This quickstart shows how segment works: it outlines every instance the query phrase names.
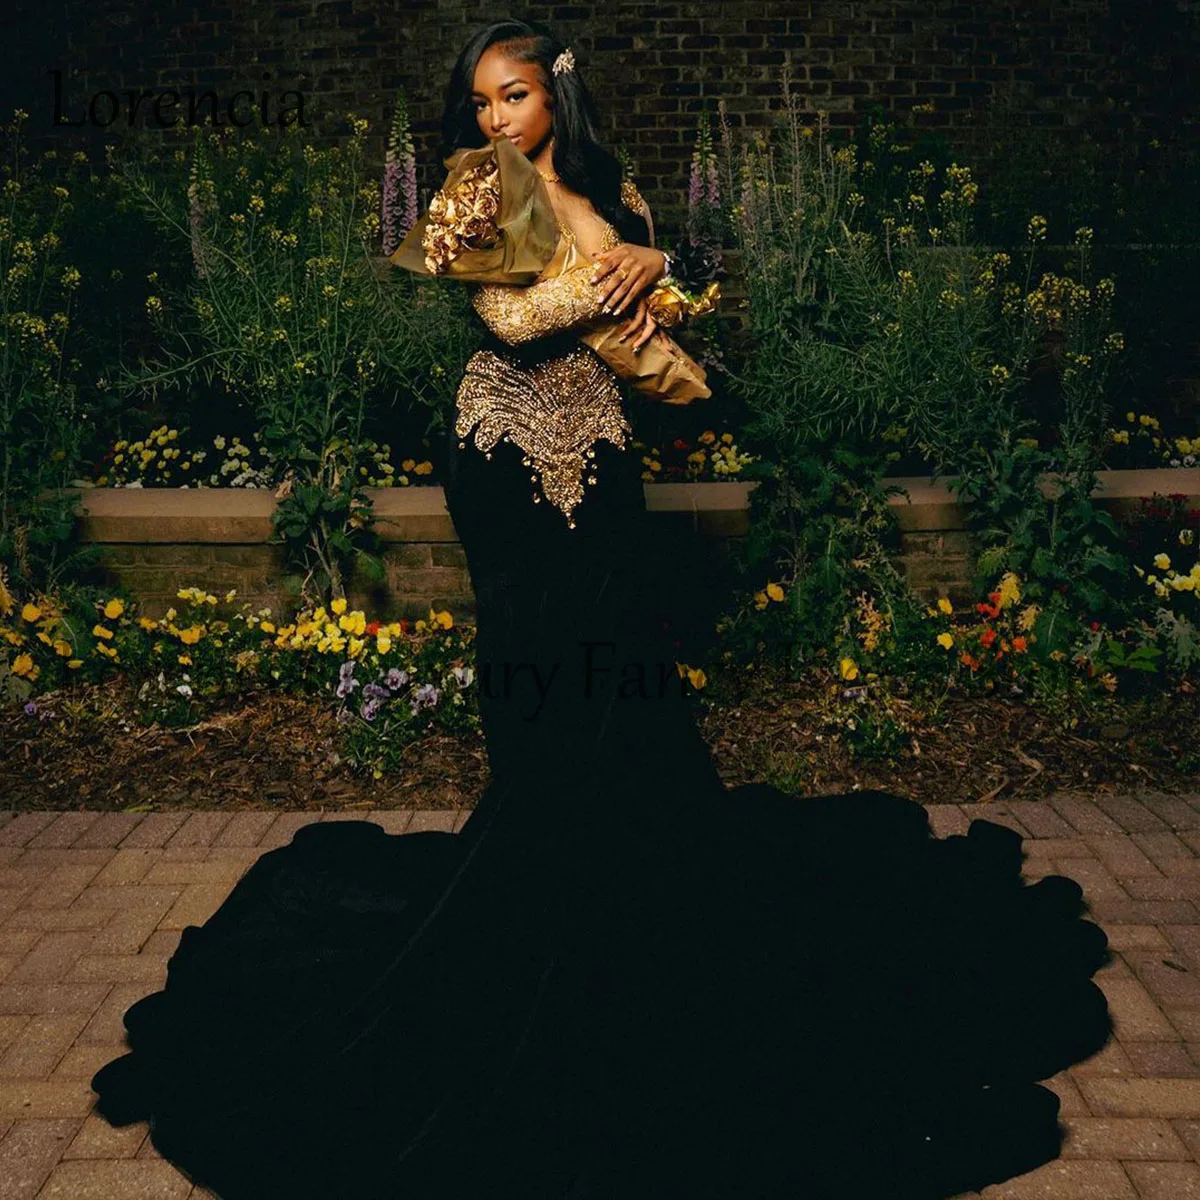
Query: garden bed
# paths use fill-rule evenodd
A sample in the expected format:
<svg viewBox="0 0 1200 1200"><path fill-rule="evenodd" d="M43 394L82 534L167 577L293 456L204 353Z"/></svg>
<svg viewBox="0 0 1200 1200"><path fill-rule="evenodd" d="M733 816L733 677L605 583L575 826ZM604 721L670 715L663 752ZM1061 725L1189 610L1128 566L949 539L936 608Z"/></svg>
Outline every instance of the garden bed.
<svg viewBox="0 0 1200 1200"><path fill-rule="evenodd" d="M485 746L479 735L427 736L409 746L400 768L377 779L353 770L335 754L335 718L322 698L265 693L217 712L189 728L140 727L130 686L119 681L45 696L38 702L45 719L11 708L0 713L0 809L157 811L175 808L314 810L407 807L454 809L473 806L489 780ZM1200 779L1200 695L1187 684L1172 694L1137 700L1114 697L1073 729L1014 698L949 696L936 717L918 702L891 701L909 731L888 760L851 753L827 683L813 677L794 684L762 683L734 707L697 708L700 726L727 785L766 780L804 797L858 788L883 788L928 804L1039 799L1060 790L1125 792L1146 788L1172 793L1194 792Z"/></svg>

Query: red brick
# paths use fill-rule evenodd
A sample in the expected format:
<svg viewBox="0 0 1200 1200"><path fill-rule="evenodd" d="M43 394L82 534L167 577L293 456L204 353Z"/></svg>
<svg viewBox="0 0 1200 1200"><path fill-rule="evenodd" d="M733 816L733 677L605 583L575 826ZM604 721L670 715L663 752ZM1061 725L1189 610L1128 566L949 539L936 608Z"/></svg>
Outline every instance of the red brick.
<svg viewBox="0 0 1200 1200"><path fill-rule="evenodd" d="M1031 858L1050 858L1057 859L1080 858L1094 858L1094 854L1090 846L1081 837L1072 838L1036 838L1025 843L1024 848Z"/></svg>
<svg viewBox="0 0 1200 1200"><path fill-rule="evenodd" d="M79 1036L77 1042L83 1044L115 1044L121 1042L125 1034L123 1017L128 1008L145 996L161 988L153 983L140 982L136 983L120 983L111 987L105 998Z"/></svg>
<svg viewBox="0 0 1200 1200"><path fill-rule="evenodd" d="M1083 1160L1067 1160L1057 1159L1035 1170L1004 1183L989 1185L980 1193L984 1200L1139 1200L1120 1163Z"/></svg>
<svg viewBox="0 0 1200 1200"><path fill-rule="evenodd" d="M70 984L66 983L44 984L5 984L0 985L0 1013L5 1015L53 1013L95 1012L106 996L110 986L103 984Z"/></svg>
<svg viewBox="0 0 1200 1200"><path fill-rule="evenodd" d="M1114 876L1124 877L1138 875L1161 877L1160 871L1128 835L1089 835L1085 839L1095 852L1096 856Z"/></svg>
<svg viewBox="0 0 1200 1200"><path fill-rule="evenodd" d="M235 814L212 844L217 847L256 847L275 821L278 814L270 812L247 811Z"/></svg>
<svg viewBox="0 0 1200 1200"><path fill-rule="evenodd" d="M138 982L157 983L161 987L166 979L166 956L152 954L107 955L85 955L76 962L67 978L69 982L80 982L129 983Z"/></svg>
<svg viewBox="0 0 1200 1200"><path fill-rule="evenodd" d="M159 923L159 929L182 929L189 925L203 925L229 895L232 885L227 883L219 884L194 883L186 886L174 905Z"/></svg>
<svg viewBox="0 0 1200 1200"><path fill-rule="evenodd" d="M1200 1118L1200 1080L1173 1078L1141 1078L1102 1076L1086 1076L1077 1079L1080 1091L1094 1114L1119 1116L1175 1118Z"/></svg>
<svg viewBox="0 0 1200 1200"><path fill-rule="evenodd" d="M5 1081L4 1087L0 1089L0 1115L17 1119L85 1117L92 1108L95 1098L88 1082L83 1080L38 1081L20 1079Z"/></svg>
<svg viewBox="0 0 1200 1200"><path fill-rule="evenodd" d="M118 844L122 848L161 848L185 821L187 813L150 813Z"/></svg>
<svg viewBox="0 0 1200 1200"><path fill-rule="evenodd" d="M455 810L418 810L413 811L411 822L406 830L406 834L424 831L442 831L449 832L453 830L456 814Z"/></svg>
<svg viewBox="0 0 1200 1200"><path fill-rule="evenodd" d="M297 830L305 825L320 820L320 813L287 812L279 815L275 822L259 842L259 848L265 852L288 844Z"/></svg>
<svg viewBox="0 0 1200 1200"><path fill-rule="evenodd" d="M925 809L929 819L931 828L936 836L943 838L951 835L966 834L969 828L969 819L964 815L959 806L951 804L927 804Z"/></svg>
<svg viewBox="0 0 1200 1200"><path fill-rule="evenodd" d="M150 849L118 849L103 869L92 881L93 885L104 886L139 883L150 869L159 860L159 851Z"/></svg>
<svg viewBox="0 0 1200 1200"><path fill-rule="evenodd" d="M7 983L42 982L57 982L64 978L81 955L88 951L91 945L93 933L86 932L57 932L44 934L36 944L6 978Z"/></svg>
<svg viewBox="0 0 1200 1200"><path fill-rule="evenodd" d="M1141 1200L1200 1200L1200 1168L1193 1163L1163 1162L1129 1162L1125 1167L1136 1187Z"/></svg>
<svg viewBox="0 0 1200 1200"><path fill-rule="evenodd" d="M1072 1117L1061 1120L1067 1130L1062 1151L1063 1159L1136 1160L1188 1160L1192 1154L1168 1122L1160 1119L1105 1117Z"/></svg>
<svg viewBox="0 0 1200 1200"><path fill-rule="evenodd" d="M1126 832L1121 825L1114 821L1091 801L1065 796L1053 796L1049 802L1056 813L1081 834L1106 835Z"/></svg>
<svg viewBox="0 0 1200 1200"><path fill-rule="evenodd" d="M143 819L143 815L135 813L113 813L107 812L99 814L99 819L86 830L73 844L73 848L116 848L119 844Z"/></svg>
<svg viewBox="0 0 1200 1200"><path fill-rule="evenodd" d="M122 1127L114 1127L93 1113L86 1118L81 1128L62 1155L62 1160L85 1159L103 1159L108 1160L132 1158L146 1138L147 1126L142 1122Z"/></svg>
<svg viewBox="0 0 1200 1200"><path fill-rule="evenodd" d="M62 1162L55 1166L36 1200L133 1200L183 1200L191 1194L192 1184L166 1160L148 1161L134 1158L112 1161L85 1159Z"/></svg>
<svg viewBox="0 0 1200 1200"><path fill-rule="evenodd" d="M59 814L52 812L29 812L19 814L16 818L0 829L0 845L13 846L24 846L42 830L52 823Z"/></svg>
<svg viewBox="0 0 1200 1200"><path fill-rule="evenodd" d="M1119 1041L1114 1038L1107 1045L1087 1059L1068 1068L1073 1077L1084 1075L1114 1075L1131 1076L1137 1074L1125 1049Z"/></svg>
<svg viewBox="0 0 1200 1200"><path fill-rule="evenodd" d="M210 846L223 829L229 824L233 814L211 811L192 812L183 824L167 843L167 848L183 846Z"/></svg>
<svg viewBox="0 0 1200 1200"><path fill-rule="evenodd" d="M16 1119L0 1142L0 1196L5 1200L24 1200L35 1195L81 1124L77 1118L63 1119Z"/></svg>
<svg viewBox="0 0 1200 1200"><path fill-rule="evenodd" d="M1125 956L1135 974L1160 1005L1178 1008L1200 1008L1200 979L1190 971L1175 969L1183 964L1169 954L1165 956L1154 951L1139 950L1126 952Z"/></svg>
<svg viewBox="0 0 1200 1200"><path fill-rule="evenodd" d="M1117 951L1140 949L1161 950L1169 953L1172 949L1171 943L1160 929L1151 925L1143 925L1106 923L1102 927L1108 939L1110 949ZM1171 928L1196 930L1200 936L1200 929L1194 926L1176 926Z"/></svg>
<svg viewBox="0 0 1200 1200"><path fill-rule="evenodd" d="M1073 838L1076 831L1054 811L1050 805L1040 801L1029 801L1009 800L1006 807L1030 832L1034 839L1055 838Z"/></svg>
<svg viewBox="0 0 1200 1200"><path fill-rule="evenodd" d="M1163 1077L1200 1078L1200 1070L1184 1043L1177 1041L1158 1042L1130 1042L1126 1049L1135 1074L1142 1077Z"/></svg>
<svg viewBox="0 0 1200 1200"><path fill-rule="evenodd" d="M1127 901L1098 899L1089 905L1093 919L1107 923L1157 924L1162 923L1193 924L1200 923L1200 917L1195 906L1189 901Z"/></svg>
<svg viewBox="0 0 1200 1200"><path fill-rule="evenodd" d="M1108 795L1102 793L1095 795L1094 802L1127 833L1165 831L1166 827L1158 817L1137 801L1127 796Z"/></svg>
<svg viewBox="0 0 1200 1200"><path fill-rule="evenodd" d="M1095 981L1108 999L1116 1037L1123 1043L1134 1041L1162 1041L1175 1039L1175 1031L1143 985L1135 979L1112 978L1101 975Z"/></svg>
<svg viewBox="0 0 1200 1200"><path fill-rule="evenodd" d="M1160 869L1164 869L1164 863L1180 859L1190 861L1196 857L1189 846L1169 831L1148 833L1135 833L1131 835L1132 839Z"/></svg>
<svg viewBox="0 0 1200 1200"><path fill-rule="evenodd" d="M1152 901L1193 900L1200 899L1200 877L1183 877L1176 875L1154 877L1142 876L1128 877L1122 881L1131 898Z"/></svg>
<svg viewBox="0 0 1200 1200"><path fill-rule="evenodd" d="M1129 895L1103 864L1095 860L1074 858L1055 860L1056 869L1062 874L1076 881L1084 889L1085 899L1089 904L1096 900L1119 900L1128 899Z"/></svg>
<svg viewBox="0 0 1200 1200"><path fill-rule="evenodd" d="M968 821L976 819L984 819L1013 830L1024 839L1031 839L1031 832L1002 804L966 804L958 806Z"/></svg>
<svg viewBox="0 0 1200 1200"><path fill-rule="evenodd" d="M95 812L67 812L60 815L26 844L31 848L50 847L69 848L98 819L99 814Z"/></svg>
<svg viewBox="0 0 1200 1200"><path fill-rule="evenodd" d="M39 1080L48 1078L89 1019L89 1014L76 1012L63 1014L40 1014L31 1017L23 1027L18 1038L0 1060L0 1078L7 1079Z"/></svg>
<svg viewBox="0 0 1200 1200"><path fill-rule="evenodd" d="M1179 797L1163 794L1149 794L1141 799L1146 808L1155 814L1172 830L1200 831L1200 812Z"/></svg>

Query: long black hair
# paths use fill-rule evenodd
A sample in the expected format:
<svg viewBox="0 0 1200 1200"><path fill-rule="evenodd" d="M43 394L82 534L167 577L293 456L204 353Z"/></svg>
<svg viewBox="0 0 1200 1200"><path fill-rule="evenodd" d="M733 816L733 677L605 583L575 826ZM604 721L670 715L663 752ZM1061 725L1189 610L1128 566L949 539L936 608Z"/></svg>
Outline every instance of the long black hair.
<svg viewBox="0 0 1200 1200"><path fill-rule="evenodd" d="M539 67L543 84L553 98L552 131L554 142L553 169L567 187L588 199L603 218L613 224L624 242L648 245L650 233L645 219L625 206L621 197L622 166L619 159L597 142L597 107L577 68L554 75L551 66L567 46L544 25L517 20L505 20L488 25L470 37L459 54L447 86L443 116L440 154L443 161L461 147L478 148L489 141L479 126L471 93L477 64L485 49L500 43L510 59Z"/></svg>

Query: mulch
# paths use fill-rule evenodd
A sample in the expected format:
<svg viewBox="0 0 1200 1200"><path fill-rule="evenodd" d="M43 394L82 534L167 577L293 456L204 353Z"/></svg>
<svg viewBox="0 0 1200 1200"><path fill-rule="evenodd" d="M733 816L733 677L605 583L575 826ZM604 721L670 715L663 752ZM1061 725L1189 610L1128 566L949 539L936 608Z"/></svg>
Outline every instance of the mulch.
<svg viewBox="0 0 1200 1200"><path fill-rule="evenodd" d="M471 807L490 781L485 747L479 735L429 736L409 746L398 769L377 780L338 756L334 715L316 698L265 693L246 698L187 728L142 727L133 718L133 696L116 682L48 697L40 705L55 715L42 719L11 707L0 712L0 808L10 810L160 811L175 808L322 810L414 807L448 809ZM844 700L836 708L829 687L815 679L798 683L762 684L736 704L697 710L697 720L728 786L764 780L803 796L878 787L929 804L1044 798L1057 790L1131 792L1147 788L1173 794L1196 792L1200 771L1200 695L1189 689L1136 701L1114 697L1074 727L1015 698L948 696L937 705L893 698L889 710L906 730L893 757L852 755L846 741Z"/></svg>

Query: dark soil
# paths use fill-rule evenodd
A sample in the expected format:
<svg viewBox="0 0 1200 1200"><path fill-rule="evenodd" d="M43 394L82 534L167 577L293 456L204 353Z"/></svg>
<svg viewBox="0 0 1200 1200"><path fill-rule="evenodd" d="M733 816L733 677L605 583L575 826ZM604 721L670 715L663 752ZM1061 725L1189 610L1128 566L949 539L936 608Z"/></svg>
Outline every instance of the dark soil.
<svg viewBox="0 0 1200 1200"><path fill-rule="evenodd" d="M141 727L132 719L129 690L115 684L42 699L43 718L10 708L0 712L0 807L8 810L325 809L417 807L451 809L472 806L489 780L486 752L480 737L429 737L410 746L400 770L376 780L339 759L333 714L317 699L267 694L249 699L185 729ZM928 804L1042 798L1058 790L1128 792L1145 789L1176 793L1200 791L1200 696L1192 688L1138 702L1114 698L1097 714L1073 728L1015 699L947 697L936 715L915 702L892 699L891 712L904 728L890 759L851 752L845 739L845 701L836 712L829 686L816 681L762 687L738 706L696 712L727 785L766 780L802 796L878 787Z"/></svg>

